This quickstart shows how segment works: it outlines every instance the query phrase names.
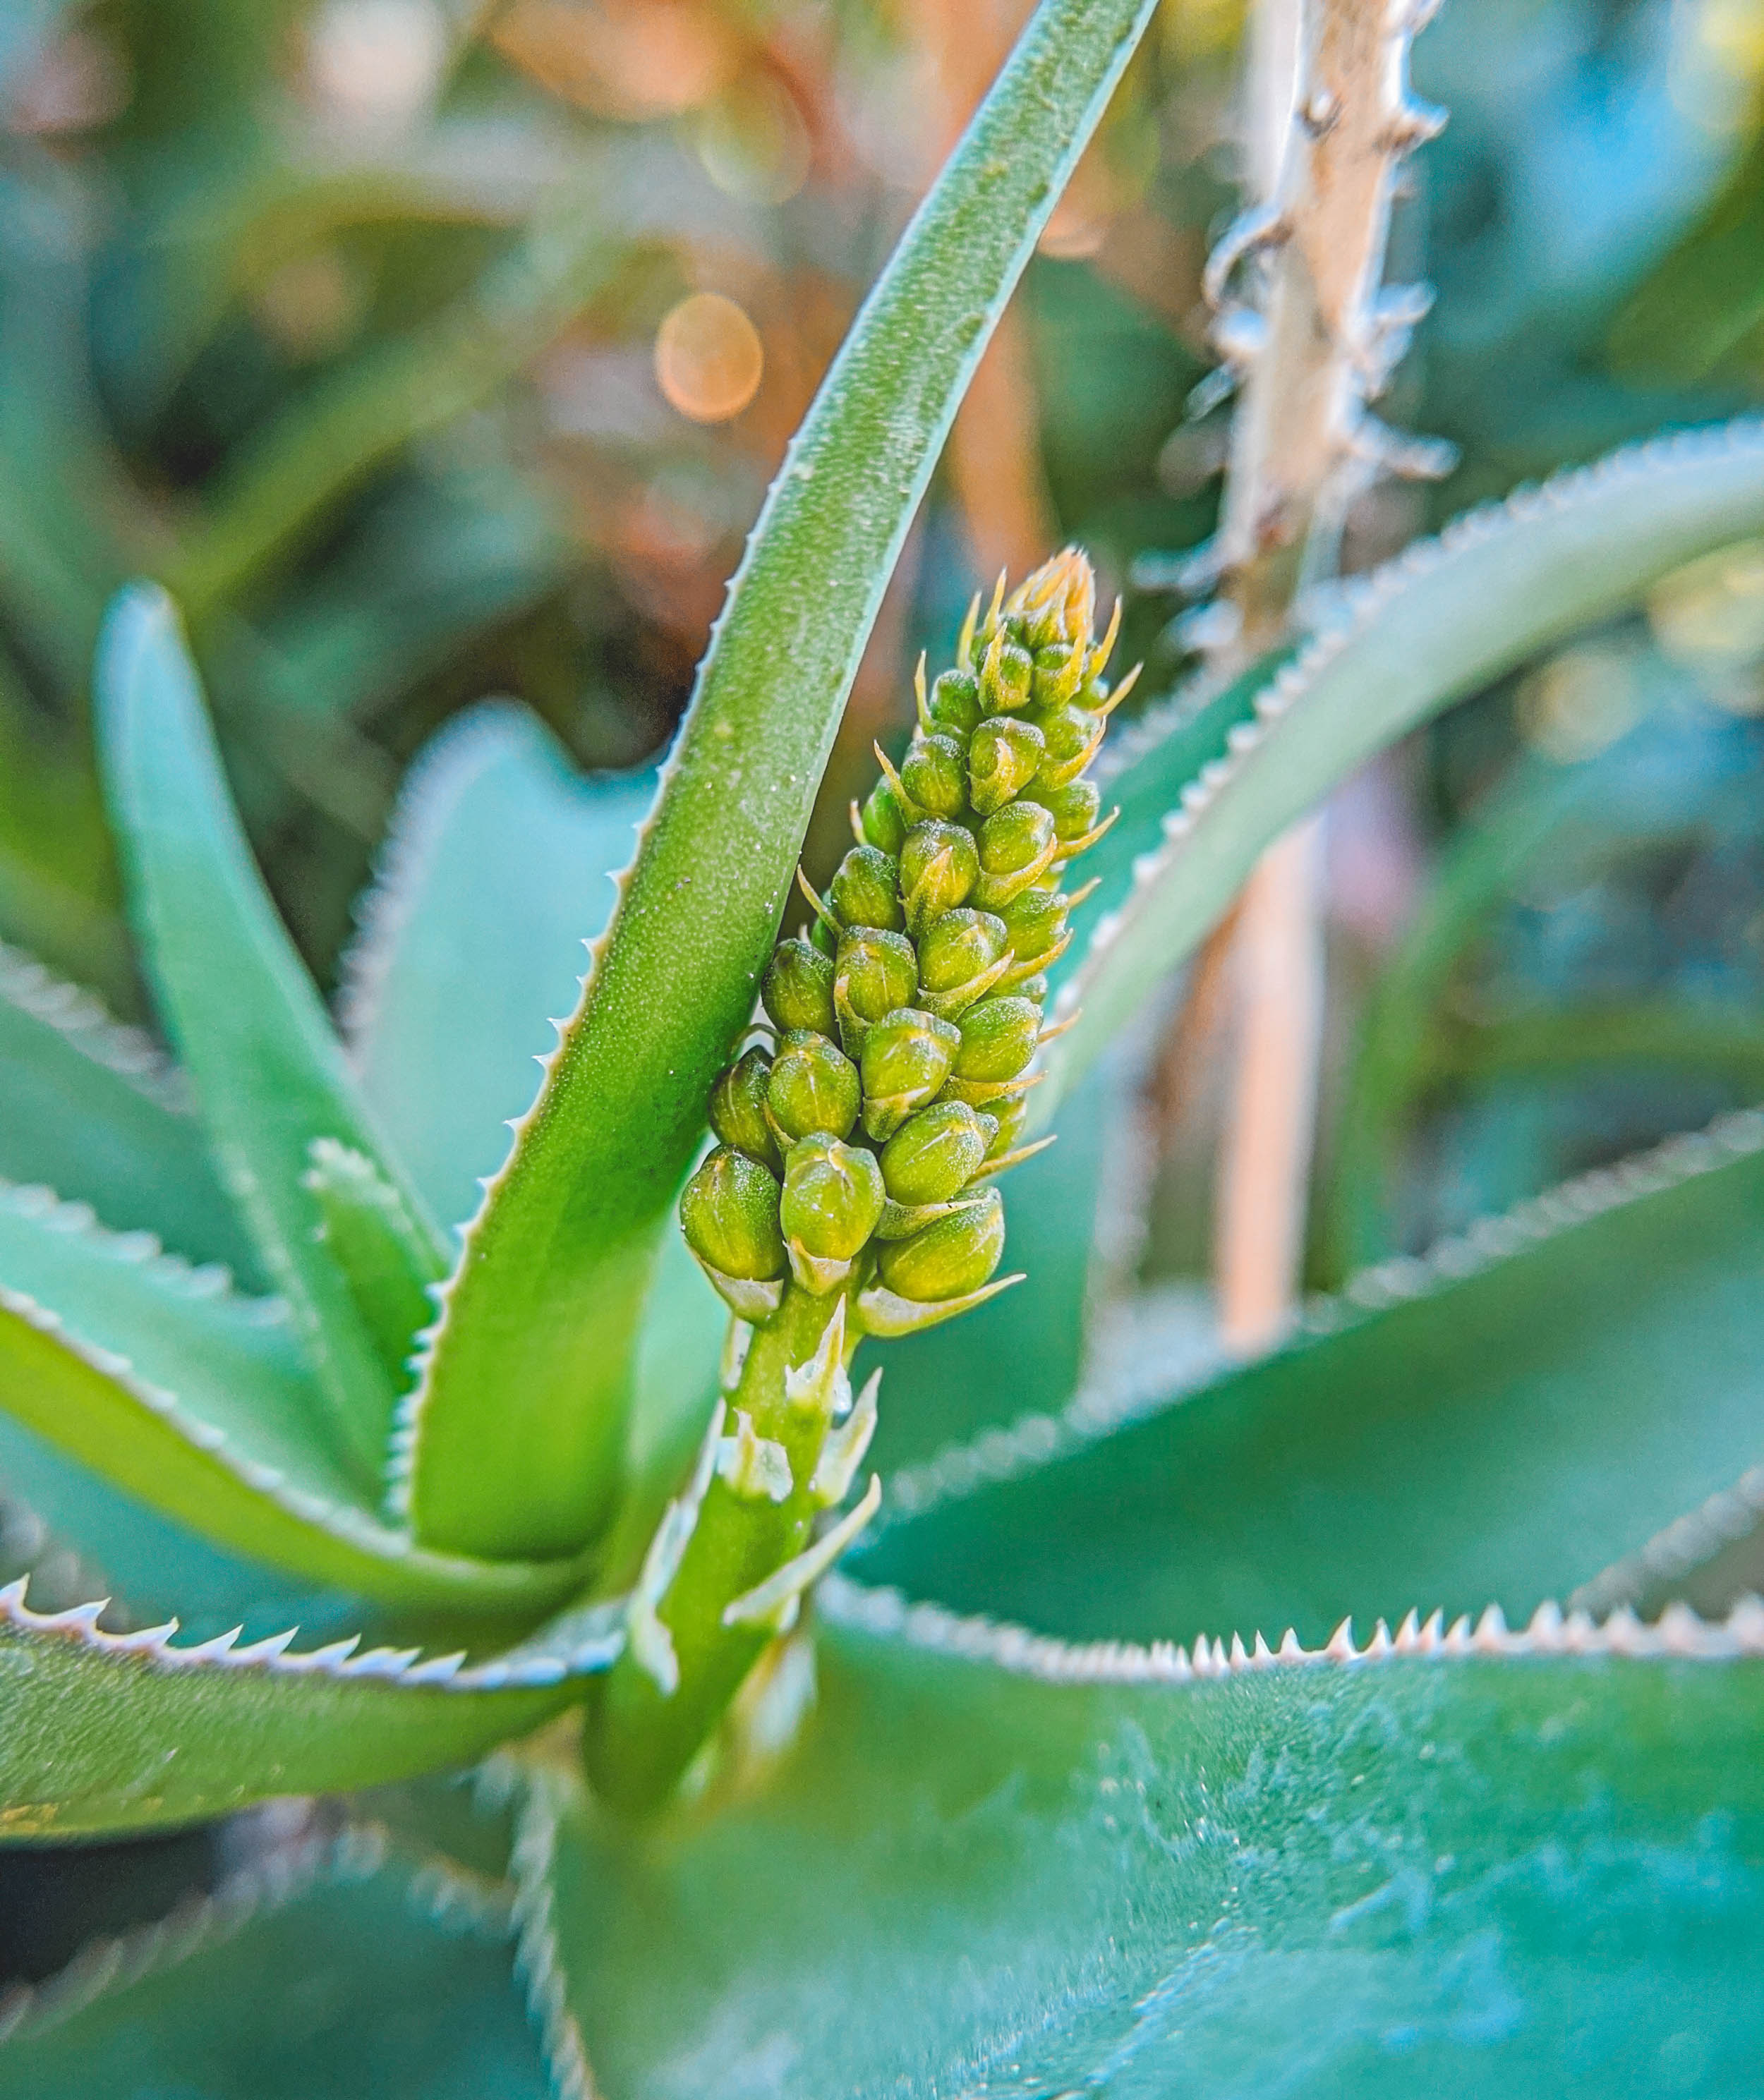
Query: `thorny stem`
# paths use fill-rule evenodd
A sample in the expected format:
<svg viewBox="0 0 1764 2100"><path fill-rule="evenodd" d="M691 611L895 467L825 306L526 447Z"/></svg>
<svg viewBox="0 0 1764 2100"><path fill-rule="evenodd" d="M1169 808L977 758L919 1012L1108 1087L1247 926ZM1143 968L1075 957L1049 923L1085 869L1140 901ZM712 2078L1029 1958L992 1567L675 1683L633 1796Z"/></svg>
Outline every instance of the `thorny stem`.
<svg viewBox="0 0 1764 2100"><path fill-rule="evenodd" d="M1255 29L1261 62L1250 165L1262 189L1212 258L1209 286L1221 300L1240 264L1262 270L1260 311L1227 307L1218 322L1221 347L1239 370L1241 390L1216 558L1233 618L1220 624L1219 668L1237 668L1280 639L1302 588L1333 572L1346 509L1381 470L1436 473L1450 462L1440 448L1398 443L1366 412L1426 305L1418 293L1379 293L1395 173L1406 152L1438 128L1438 118L1408 99L1406 52L1421 14L1411 0L1259 0ZM1240 951L1241 1055L1220 1167L1216 1266L1222 1327L1228 1343L1249 1348L1271 1340L1288 1317L1298 1279L1311 1140L1321 1003L1314 840L1294 839L1275 848L1250 880Z"/></svg>

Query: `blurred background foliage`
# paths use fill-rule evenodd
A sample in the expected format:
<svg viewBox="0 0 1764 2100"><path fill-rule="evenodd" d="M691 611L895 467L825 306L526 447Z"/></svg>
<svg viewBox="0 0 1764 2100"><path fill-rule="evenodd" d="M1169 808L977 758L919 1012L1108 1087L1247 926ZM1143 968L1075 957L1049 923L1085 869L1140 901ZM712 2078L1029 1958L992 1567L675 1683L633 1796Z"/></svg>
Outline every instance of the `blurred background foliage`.
<svg viewBox="0 0 1764 2100"><path fill-rule="evenodd" d="M1028 11L1010 0L0 0L0 936L139 1014L88 743L86 670L101 604L126 575L157 574L187 605L254 838L298 938L329 983L402 768L449 713L493 691L527 699L588 767L634 765L665 743L767 479L869 280ZM1647 607L1464 707L1338 796L1329 820L1330 1021L1310 1269L1319 1283L1764 1089L1764 545L1735 549L1664 587ZM1417 47L1417 87L1452 118L1413 168L1394 235L1392 277L1426 276L1439 298L1389 404L1395 419L1456 442L1461 465L1441 487L1383 486L1351 521L1349 565L1365 567L1458 509L1657 427L1742 410L1764 383L1764 14L1753 0L1457 0ZM947 648L970 589L1074 537L1128 598L1128 641L1156 697L1183 676L1187 632L1166 561L1210 531L1230 407L1211 387L1200 271L1235 197L1237 0L1167 0L972 392L876 633L809 845L811 867L831 859L873 736L903 733L914 655ZM1137 1137L1152 1169L1142 1275L1205 1273L1209 1160L1224 1038L1198 998L1152 1054Z"/></svg>

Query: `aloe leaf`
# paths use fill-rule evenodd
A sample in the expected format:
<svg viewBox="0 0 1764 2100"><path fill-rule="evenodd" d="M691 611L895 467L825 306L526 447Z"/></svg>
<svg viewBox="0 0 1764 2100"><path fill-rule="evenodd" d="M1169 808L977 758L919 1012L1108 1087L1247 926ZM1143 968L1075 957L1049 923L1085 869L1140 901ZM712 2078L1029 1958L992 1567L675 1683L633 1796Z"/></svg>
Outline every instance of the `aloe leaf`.
<svg viewBox="0 0 1764 2100"><path fill-rule="evenodd" d="M419 1534L432 1542L479 1552L571 1551L603 1520L612 1488L631 1343L658 1229L703 1132L704 1096L734 1032L749 1016L838 721L888 577L975 364L1152 11L1150 0L1045 0L864 306L774 482L700 673L698 688L589 982L548 1069L543 1088L473 1224L421 1392L411 1510Z"/></svg>
<svg viewBox="0 0 1764 2100"><path fill-rule="evenodd" d="M59 1204L46 1191L0 1187L0 1407L36 1434L148 1505L228 1549L387 1604L537 1614L565 1595L580 1574L569 1563L480 1563L413 1550L408 1538L376 1522L343 1471L312 1440L313 1379L281 1301L241 1299L228 1290L224 1272L197 1270L161 1252L149 1234L111 1235L95 1227L85 1207Z"/></svg>
<svg viewBox="0 0 1764 2100"><path fill-rule="evenodd" d="M507 1125L531 1105L537 1079L537 1061L556 1040L550 1018L569 1010L587 963L584 942L601 932L613 906L615 876L634 854L637 827L654 796L653 774L587 779L575 773L546 726L527 709L492 704L474 709L433 739L407 774L373 889L359 907L360 933L344 961L339 1012L364 1095L435 1215L450 1224L469 1219L508 1148Z"/></svg>
<svg viewBox="0 0 1764 2100"><path fill-rule="evenodd" d="M1178 1638L1296 1628L1315 1639L1343 1616L1498 1604L1514 1615L1571 1591L1764 1457L1764 1300L1756 1286L1764 1250L1764 1119L1749 1114L1539 1198L1417 1260L1396 1260L1359 1277L1343 1299L1313 1306L1308 1330L1266 1357L1184 1392L1142 1419L1112 1418L1106 1394L1019 1428L1015 1453L995 1444L982 1466L944 1463L944 1499L908 1489L924 1513L886 1533L856 1564L868 1578L1068 1635Z"/></svg>
<svg viewBox="0 0 1764 2100"><path fill-rule="evenodd" d="M91 1946L66 1970L41 1985L0 1999L0 2096L174 2093L196 2100L310 2100L317 2093L370 2092L379 2100L546 2100L546 2085L511 1974L503 1908L464 1881L403 1850L374 1824L298 1839L143 1929Z"/></svg>
<svg viewBox="0 0 1764 2100"><path fill-rule="evenodd" d="M1209 1649L1201 1682L1177 1651L1077 1651L931 1613L907 1618L885 1597L868 1599L820 1638L818 1699L791 1754L746 1797L641 1843L621 1839L565 1782L545 1775L523 1834L526 1965L560 2090L584 2067L610 2100L762 2089L776 2100L924 2100L954 2093L1340 2096L1444 2093L1553 2100L1564 2090L1659 2089L1682 2066L1685 2090L1741 2090L1764 2039L1756 1965L1764 1954L1764 1782L1754 1747L1764 1714L1764 1670L1757 1660L1657 1661L1564 1656L1552 1637L1408 1635L1413 1652L1239 1668ZM1685 1647L1718 1657L1764 1641L1757 1614L1730 1632L1676 1626Z"/></svg>
<svg viewBox="0 0 1764 2100"><path fill-rule="evenodd" d="M1342 611L1269 686L1223 759L1196 779L1162 773L1156 746L1118 777L1113 792L1138 794L1147 776L1163 783L1170 809L1165 840L1136 865L1131 893L1094 928L1090 950L1060 995L1082 1017L1049 1052L1051 1080L1037 1098L1041 1115L1226 908L1264 847L1367 757L1553 641L1622 606L1669 570L1764 525L1764 425L1744 421L1629 449L1466 517L1348 590Z"/></svg>
<svg viewBox="0 0 1764 2100"><path fill-rule="evenodd" d="M94 996L64 983L20 952L0 946L0 1068L5 1069L7 1114L0 1120L0 1176L17 1184L43 1183L70 1198L89 1202L114 1229L152 1230L197 1261L225 1261L248 1282L256 1280L256 1258L214 1176L201 1127L189 1111L182 1082L144 1035L110 1021Z"/></svg>
<svg viewBox="0 0 1764 2100"><path fill-rule="evenodd" d="M100 1602L41 1616L29 1608L22 1581L0 1592L0 1838L39 1839L166 1826L214 1816L270 1796L347 1790L468 1762L510 1735L525 1733L581 1694L583 1678L608 1667L621 1643L603 1612L568 1613L524 1645L469 1665L459 1654L423 1657L418 1649L361 1648L358 1639L296 1651L293 1629L246 1647L225 1635L206 1643L178 1645L175 1623L118 1635L99 1628Z"/></svg>
<svg viewBox="0 0 1764 2100"><path fill-rule="evenodd" d="M306 1181L315 1140L332 1139L370 1158L415 1219L426 1215L361 1103L320 999L263 889L230 801L174 610L162 593L142 586L117 602L100 645L97 676L104 761L130 871L135 915L166 1015L190 1071L223 1176L258 1242L266 1269L293 1306L303 1342L316 1365L334 1444L365 1488L378 1479L395 1395L342 1268L319 1238L323 1211ZM431 1272L418 1285L444 1273L448 1258L432 1227L426 1228Z"/></svg>

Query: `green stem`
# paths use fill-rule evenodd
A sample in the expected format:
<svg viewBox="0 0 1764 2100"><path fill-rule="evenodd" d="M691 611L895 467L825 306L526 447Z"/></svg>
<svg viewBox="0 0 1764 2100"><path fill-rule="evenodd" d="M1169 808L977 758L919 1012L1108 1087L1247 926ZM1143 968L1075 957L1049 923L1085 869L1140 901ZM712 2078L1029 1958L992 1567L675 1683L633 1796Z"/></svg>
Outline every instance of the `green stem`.
<svg viewBox="0 0 1764 2100"><path fill-rule="evenodd" d="M741 1488L720 1471L711 1477L683 1559L655 1613L670 1638L679 1677L667 1690L633 1644L598 1687L589 1711L585 1746L589 1772L599 1796L623 1813L645 1813L666 1801L714 1729L743 1680L774 1636L771 1628L723 1624L724 1610L806 1548L822 1505L809 1491L831 1420L829 1405L792 1401L786 1375L811 1361L844 1298L838 1292L816 1297L789 1282L773 1318L754 1330L736 1386L727 1395L724 1436L734 1435L745 1414L754 1435L784 1446L794 1485L781 1502ZM843 1371L860 1337L852 1321L839 1368Z"/></svg>

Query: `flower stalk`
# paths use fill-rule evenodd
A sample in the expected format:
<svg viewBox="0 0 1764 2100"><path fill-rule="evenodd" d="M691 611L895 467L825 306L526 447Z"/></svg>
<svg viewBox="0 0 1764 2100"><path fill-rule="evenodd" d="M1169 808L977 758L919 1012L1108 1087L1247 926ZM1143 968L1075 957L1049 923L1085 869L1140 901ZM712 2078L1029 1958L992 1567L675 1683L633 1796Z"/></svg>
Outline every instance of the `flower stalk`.
<svg viewBox="0 0 1764 2100"><path fill-rule="evenodd" d="M1087 770L1130 677L1112 690L1103 676L1116 633L1094 634L1094 580L1085 558L1070 549L966 621L955 665L928 686L922 662L916 682L917 730L897 770L878 749L881 779L852 821L855 839L822 898L801 880L810 915L801 931L778 942L762 982L760 1012L710 1091L707 1114L716 1142L683 1192L680 1220L688 1244L734 1315L723 1392L692 1477L658 1529L629 1609L627 1649L591 1704L586 1740L589 1771L602 1798L627 1813L653 1809L669 1798L770 1641L791 1628L809 1585L874 1511L879 1483L830 1531L816 1533L854 1486L875 1424L878 1378L854 1399L849 1368L860 1339L913 1333L983 1302L1019 1278L998 1276L1006 1227L997 1177L1041 1147L1018 1144L1042 1042L1048 972L1069 943L1064 870L1108 828Z"/></svg>

